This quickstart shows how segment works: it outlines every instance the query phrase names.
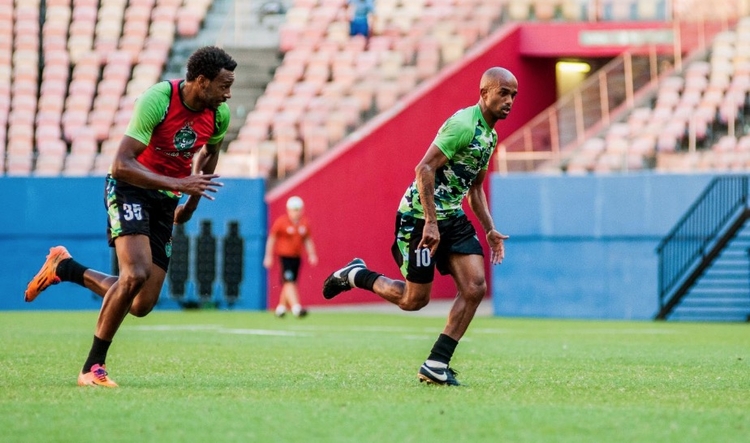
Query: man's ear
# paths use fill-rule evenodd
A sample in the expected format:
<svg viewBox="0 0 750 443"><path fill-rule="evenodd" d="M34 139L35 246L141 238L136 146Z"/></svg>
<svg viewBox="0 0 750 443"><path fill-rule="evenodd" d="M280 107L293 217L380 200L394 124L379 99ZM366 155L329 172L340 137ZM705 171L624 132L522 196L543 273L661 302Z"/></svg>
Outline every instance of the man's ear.
<svg viewBox="0 0 750 443"><path fill-rule="evenodd" d="M196 78L196 80L198 84L201 88L206 88L210 82L210 81L207 77L202 74Z"/></svg>

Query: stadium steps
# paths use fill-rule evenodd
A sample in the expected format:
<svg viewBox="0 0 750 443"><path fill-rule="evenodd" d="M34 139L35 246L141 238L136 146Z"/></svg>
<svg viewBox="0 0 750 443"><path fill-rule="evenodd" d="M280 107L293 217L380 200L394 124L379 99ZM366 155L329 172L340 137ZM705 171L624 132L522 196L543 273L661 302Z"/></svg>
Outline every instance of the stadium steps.
<svg viewBox="0 0 750 443"><path fill-rule="evenodd" d="M282 63L277 48L246 48L226 47L228 51L238 63L236 79L232 89L232 98L228 103L232 112L232 118L228 132L225 138L224 146L236 138L245 121L245 116L254 106L257 100L263 93L268 83L272 80L274 71Z"/></svg>
<svg viewBox="0 0 750 443"><path fill-rule="evenodd" d="M251 2L236 2L229 0L215 0L207 14L200 32L195 37L179 39L175 42L163 78L175 78L184 77L185 64L191 53L201 46L217 45L226 49L238 63L236 79L232 89L232 99L228 101L232 117L224 146L236 138L245 120L246 113L253 109L258 97L262 95L274 72L282 61L278 49L278 27L283 19L283 15L265 14L261 9L265 3ZM283 6L288 8L290 2L282 2Z"/></svg>
<svg viewBox="0 0 750 443"><path fill-rule="evenodd" d="M660 262L660 309L656 316L658 320L718 321L750 321L750 222L750 209L748 205L748 176L729 176L715 178L707 189L659 246ZM672 269L687 269L682 275L671 273ZM708 215L725 214L715 217L716 223L708 222L713 219Z"/></svg>
<svg viewBox="0 0 750 443"><path fill-rule="evenodd" d="M714 320L747 321L750 313L750 226L746 223L744 227L719 255L713 265L709 267L677 307L670 318L684 320Z"/></svg>

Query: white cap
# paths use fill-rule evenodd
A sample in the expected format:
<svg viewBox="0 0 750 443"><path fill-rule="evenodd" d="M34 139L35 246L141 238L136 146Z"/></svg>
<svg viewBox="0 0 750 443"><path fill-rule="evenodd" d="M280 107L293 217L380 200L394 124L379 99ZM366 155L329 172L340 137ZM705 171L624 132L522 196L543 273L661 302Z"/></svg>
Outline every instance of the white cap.
<svg viewBox="0 0 750 443"><path fill-rule="evenodd" d="M296 196L292 196L287 200L286 204L286 208L289 209L301 209L304 205L303 201L300 197Z"/></svg>

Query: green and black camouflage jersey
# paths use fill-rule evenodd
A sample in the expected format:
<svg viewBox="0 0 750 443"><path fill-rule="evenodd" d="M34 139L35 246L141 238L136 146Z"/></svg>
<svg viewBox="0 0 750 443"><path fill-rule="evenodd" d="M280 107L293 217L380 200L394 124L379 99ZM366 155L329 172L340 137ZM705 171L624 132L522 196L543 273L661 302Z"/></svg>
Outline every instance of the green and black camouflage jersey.
<svg viewBox="0 0 750 443"><path fill-rule="evenodd" d="M435 202L437 219L442 220L463 214L462 202L480 171L488 169L491 156L497 143L497 133L484 121L479 104L459 110L446 121L439 130L433 142L448 159L447 164L435 172ZM407 189L400 203L398 211L407 216L424 219L424 212L415 180Z"/></svg>

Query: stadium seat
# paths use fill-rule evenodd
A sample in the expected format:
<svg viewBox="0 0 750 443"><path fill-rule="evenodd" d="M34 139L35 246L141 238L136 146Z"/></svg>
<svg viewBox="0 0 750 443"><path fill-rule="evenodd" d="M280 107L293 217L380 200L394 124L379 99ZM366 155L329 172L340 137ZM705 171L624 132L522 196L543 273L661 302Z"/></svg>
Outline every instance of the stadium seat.
<svg viewBox="0 0 750 443"><path fill-rule="evenodd" d="M89 175L93 168L95 153L71 153L66 156L62 174L64 176L85 176Z"/></svg>
<svg viewBox="0 0 750 443"><path fill-rule="evenodd" d="M114 154L110 152L103 152L96 155L94 159L94 164L91 173L95 175L99 175L104 176L108 173L114 159Z"/></svg>
<svg viewBox="0 0 750 443"><path fill-rule="evenodd" d="M535 20L544 21L548 21L552 20L555 16L555 11L556 5L555 1L551 0L534 0L532 3L532 8L534 12L534 16Z"/></svg>
<svg viewBox="0 0 750 443"><path fill-rule="evenodd" d="M302 145L300 141L291 141L283 144L277 144L277 177L281 178L285 177L288 173L293 172L299 169L301 165Z"/></svg>
<svg viewBox="0 0 750 443"><path fill-rule="evenodd" d="M48 152L43 155L41 153L37 158L33 174L35 176L58 176L61 174L64 164L64 153L54 153Z"/></svg>
<svg viewBox="0 0 750 443"><path fill-rule="evenodd" d="M524 21L530 18L530 0L519 0L517 1L513 1L508 3L506 7L508 16L510 20L519 21Z"/></svg>
<svg viewBox="0 0 750 443"><path fill-rule="evenodd" d="M33 164L33 154L29 153L24 154L18 154L14 155L8 154L5 160L6 175L10 176L27 176L31 175Z"/></svg>

